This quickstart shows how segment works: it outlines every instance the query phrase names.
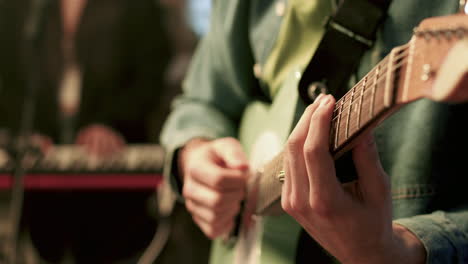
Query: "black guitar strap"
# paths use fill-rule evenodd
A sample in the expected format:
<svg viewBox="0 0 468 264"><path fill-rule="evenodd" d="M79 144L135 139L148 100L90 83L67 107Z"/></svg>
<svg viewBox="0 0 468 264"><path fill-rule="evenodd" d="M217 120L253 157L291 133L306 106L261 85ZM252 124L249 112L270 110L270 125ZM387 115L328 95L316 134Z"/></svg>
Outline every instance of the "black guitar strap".
<svg viewBox="0 0 468 264"><path fill-rule="evenodd" d="M346 92L347 82L351 74L355 71L364 52L372 46L376 38L376 34L378 29L385 17L391 0L341 0L335 13L329 17L325 25L326 30L318 47L302 76L299 85L299 93L303 101L307 104L311 104L317 95L326 90L337 98L341 97Z"/></svg>
<svg viewBox="0 0 468 264"><path fill-rule="evenodd" d="M302 76L299 85L299 93L303 101L307 104L311 104L321 92L331 93L337 98L341 97L347 90L347 85L350 77L356 69L364 52L372 46L376 38L376 34L386 15L391 0L341 0L336 12L325 23L326 30L318 47ZM311 259L317 260L317 263L326 263L335 262L330 255L321 250L319 245L302 229L296 252L295 263L309 263ZM337 173L341 182L346 182L356 179L356 174L353 162L348 153L335 162Z"/></svg>

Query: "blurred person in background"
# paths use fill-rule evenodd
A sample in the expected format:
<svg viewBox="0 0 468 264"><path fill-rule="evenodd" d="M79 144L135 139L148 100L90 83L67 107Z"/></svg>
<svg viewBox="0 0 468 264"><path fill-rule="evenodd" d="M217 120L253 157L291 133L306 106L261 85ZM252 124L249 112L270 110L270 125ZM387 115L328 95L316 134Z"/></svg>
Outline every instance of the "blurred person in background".
<svg viewBox="0 0 468 264"><path fill-rule="evenodd" d="M47 0L40 16L38 44L34 53L38 54L40 67L36 69L40 78L37 92L33 131L45 144L79 144L85 146L91 155L104 156L114 153L124 147L126 143L141 143L156 142L161 119L159 106L167 104L160 95L164 89L163 76L170 54L168 38L162 24L163 18L157 1L149 0L132 1L128 0ZM73 263L133 263L152 238L157 222L148 210L148 199L153 192L105 193L95 191L82 194L62 192L29 192L25 194L24 222L41 259L48 263L60 263L66 261ZM9 129L11 135L18 133L28 74L27 61L23 59L24 33L25 22L35 11L32 7L33 0L0 1L0 127Z"/></svg>

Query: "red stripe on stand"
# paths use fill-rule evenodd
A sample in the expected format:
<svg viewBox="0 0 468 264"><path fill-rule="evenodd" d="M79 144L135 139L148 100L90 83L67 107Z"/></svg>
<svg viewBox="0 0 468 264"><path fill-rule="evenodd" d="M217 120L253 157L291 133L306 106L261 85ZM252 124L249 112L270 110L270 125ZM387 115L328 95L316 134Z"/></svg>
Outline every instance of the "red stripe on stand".
<svg viewBox="0 0 468 264"><path fill-rule="evenodd" d="M159 174L112 174L100 173L98 174L27 174L24 179L24 185L25 189L44 190L93 190L97 189L122 190L148 190L155 189L162 183L162 176ZM0 174L0 189L9 189L12 185L12 178L10 174Z"/></svg>

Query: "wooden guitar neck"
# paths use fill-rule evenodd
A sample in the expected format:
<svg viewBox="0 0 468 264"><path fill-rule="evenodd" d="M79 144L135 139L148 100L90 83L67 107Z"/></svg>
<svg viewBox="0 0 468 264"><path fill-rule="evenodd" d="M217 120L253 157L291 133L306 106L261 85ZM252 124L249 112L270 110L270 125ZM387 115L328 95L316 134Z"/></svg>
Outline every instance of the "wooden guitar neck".
<svg viewBox="0 0 468 264"><path fill-rule="evenodd" d="M462 15L451 15L453 16L431 18L423 21L414 31L414 35L410 42L405 45L395 48L361 80L341 98L336 102L331 125L330 138L330 151L335 159L351 149L359 140L360 136L373 129L387 117L404 105L424 97L439 101L466 101L468 97L468 38L468 16ZM282 152L277 157L265 166L258 180L256 208L256 213L262 215L280 212L281 181L278 177L282 168Z"/></svg>

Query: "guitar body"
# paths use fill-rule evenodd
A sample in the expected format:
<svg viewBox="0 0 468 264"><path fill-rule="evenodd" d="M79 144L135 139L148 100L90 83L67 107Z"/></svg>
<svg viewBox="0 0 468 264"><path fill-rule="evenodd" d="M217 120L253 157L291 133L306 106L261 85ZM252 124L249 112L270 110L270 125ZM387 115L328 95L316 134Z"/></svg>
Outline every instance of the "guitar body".
<svg viewBox="0 0 468 264"><path fill-rule="evenodd" d="M295 123L295 117L303 112L304 108L298 97L297 87L300 76L297 72L291 74L275 98L272 104L256 101L249 105L243 115L239 133L240 140L250 160L251 170L251 181L256 176L255 171L276 156L282 149ZM235 243L216 240L213 245L210 263L222 263L249 264L258 263L279 264L294 263L297 244L301 228L288 214L281 214L274 216L255 217L255 225L251 227L241 226L241 231Z"/></svg>

